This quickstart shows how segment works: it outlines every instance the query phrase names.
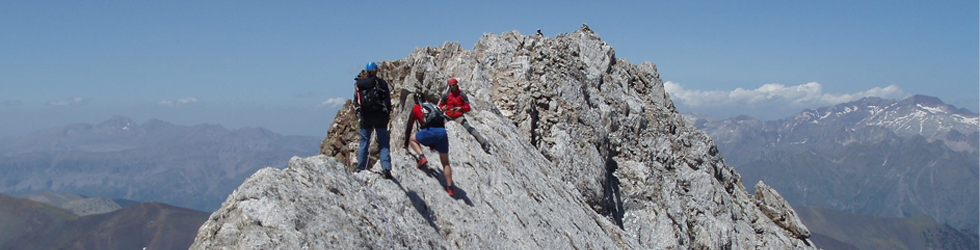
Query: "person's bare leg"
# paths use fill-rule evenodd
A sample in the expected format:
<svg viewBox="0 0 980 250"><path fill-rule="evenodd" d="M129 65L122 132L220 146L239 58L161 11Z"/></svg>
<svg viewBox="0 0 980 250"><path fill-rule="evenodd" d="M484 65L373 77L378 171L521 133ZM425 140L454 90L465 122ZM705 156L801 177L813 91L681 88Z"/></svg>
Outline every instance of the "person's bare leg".
<svg viewBox="0 0 980 250"><path fill-rule="evenodd" d="M452 171L450 166L449 157L447 153L440 153L440 158L441 162L444 167L444 176L445 176L448 187L453 187L452 175Z"/></svg>
<svg viewBox="0 0 980 250"><path fill-rule="evenodd" d="M413 133L410 138L410 144L412 148L417 154L417 155L421 155L423 154L422 149L420 144L417 140L415 134Z"/></svg>

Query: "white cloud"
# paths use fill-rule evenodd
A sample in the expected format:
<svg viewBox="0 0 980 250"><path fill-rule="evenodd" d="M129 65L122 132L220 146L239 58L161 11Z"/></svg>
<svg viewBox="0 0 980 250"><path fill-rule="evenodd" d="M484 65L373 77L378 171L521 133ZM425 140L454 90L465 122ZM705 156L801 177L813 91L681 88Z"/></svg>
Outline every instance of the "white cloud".
<svg viewBox="0 0 980 250"><path fill-rule="evenodd" d="M180 105L194 103L198 102L199 101L195 98L187 98L185 99L181 99L177 101L177 104Z"/></svg>
<svg viewBox="0 0 980 250"><path fill-rule="evenodd" d="M79 97L71 97L73 98L68 98L64 100L59 100L48 102L49 107L50 106L72 106L74 107L86 105L89 101L91 99Z"/></svg>
<svg viewBox="0 0 980 250"><path fill-rule="evenodd" d="M674 101L692 107L704 107L736 105L786 105L796 107L829 106L852 101L871 96L889 99L899 99L908 96L906 92L896 85L890 85L886 87L876 87L868 90L855 93L846 93L840 94L824 93L820 83L814 82L792 86L786 86L775 83L767 84L755 89L749 89L737 88L733 90L713 90L709 91L684 89L680 84L669 81L665 83L665 89Z"/></svg>
<svg viewBox="0 0 980 250"><path fill-rule="evenodd" d="M731 116L745 114L764 119L770 119L781 118L800 111L805 108L816 108L854 101L867 97L878 97L888 99L901 99L910 95L896 85L891 85L884 87L877 87L855 93L823 93L823 87L820 83L814 82L792 86L787 86L775 83L766 84L754 89L737 88L733 90L689 90L677 83L668 81L664 85L671 98L679 108L681 112L689 112L704 113L716 116Z"/></svg>
<svg viewBox="0 0 980 250"><path fill-rule="evenodd" d="M342 98L338 97L336 98L332 98L328 99L317 105L317 107L328 107L333 108L338 107L345 104L344 103L348 100L346 98Z"/></svg>
<svg viewBox="0 0 980 250"><path fill-rule="evenodd" d="M167 106L180 106L192 104L196 103L199 101L195 98L191 97L190 98L186 98L177 100L175 101L167 99L164 99L157 103L160 105Z"/></svg>

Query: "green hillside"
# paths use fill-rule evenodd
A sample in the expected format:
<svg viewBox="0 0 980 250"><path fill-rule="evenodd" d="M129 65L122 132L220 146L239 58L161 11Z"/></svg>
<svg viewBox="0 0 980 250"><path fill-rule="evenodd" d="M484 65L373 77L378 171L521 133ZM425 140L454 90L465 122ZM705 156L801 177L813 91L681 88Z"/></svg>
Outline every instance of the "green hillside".
<svg viewBox="0 0 980 250"><path fill-rule="evenodd" d="M0 235L0 249L144 249L187 249L193 241L198 229L209 217L209 213L154 202L140 203L109 213L86 216L77 216L66 210L30 200L0 194Z"/></svg>

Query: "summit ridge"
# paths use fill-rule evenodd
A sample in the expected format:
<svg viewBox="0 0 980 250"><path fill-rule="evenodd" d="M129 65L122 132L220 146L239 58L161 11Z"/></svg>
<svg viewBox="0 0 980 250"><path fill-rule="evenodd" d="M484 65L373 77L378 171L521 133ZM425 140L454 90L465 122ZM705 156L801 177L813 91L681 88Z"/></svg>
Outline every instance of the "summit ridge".
<svg viewBox="0 0 980 250"><path fill-rule="evenodd" d="M389 126L391 132L393 180L381 178L379 164L372 159L370 171L352 172L357 150L357 119L349 101L341 108L322 143L319 157L293 158L286 169L267 168L259 171L239 187L201 228L192 249L233 248L278 249L379 248L482 249L816 249L808 239L810 232L778 192L760 182L755 185L756 195L749 194L736 171L724 163L714 142L679 115L665 92L655 64L647 62L638 65L621 58L586 25L575 32L548 37L538 34L525 36L516 31L484 35L471 50L463 50L457 42L417 49L404 59L379 62L380 76L391 84L393 109ZM442 174L438 170L420 171L406 149L400 148L414 93L424 93L429 101L441 94L449 77L460 79L460 88L469 95L472 109L465 119L488 140L489 152L483 150L478 141L456 122L447 122L456 198L447 196L441 187ZM431 169L441 169L438 163L430 162Z"/></svg>

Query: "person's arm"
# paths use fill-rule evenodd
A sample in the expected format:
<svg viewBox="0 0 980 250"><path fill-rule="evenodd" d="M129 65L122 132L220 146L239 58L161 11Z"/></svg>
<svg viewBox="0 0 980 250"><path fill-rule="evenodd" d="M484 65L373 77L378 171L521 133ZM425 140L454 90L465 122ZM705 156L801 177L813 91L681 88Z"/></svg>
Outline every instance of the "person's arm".
<svg viewBox="0 0 980 250"><path fill-rule="evenodd" d="M412 130L417 118L416 117L415 109L420 109L418 104L417 104L413 107L413 111L410 114L410 116L405 126L404 141L403 148L407 148L409 144L409 140L411 136Z"/></svg>
<svg viewBox="0 0 980 250"><path fill-rule="evenodd" d="M469 112L471 110L470 105L470 104L466 95L462 92L460 92L460 96L462 100L463 104L459 109L458 112L463 113Z"/></svg>
<svg viewBox="0 0 980 250"><path fill-rule="evenodd" d="M437 104L440 109L444 111L448 109L447 105L448 95L448 91L446 94L442 95L442 96Z"/></svg>

